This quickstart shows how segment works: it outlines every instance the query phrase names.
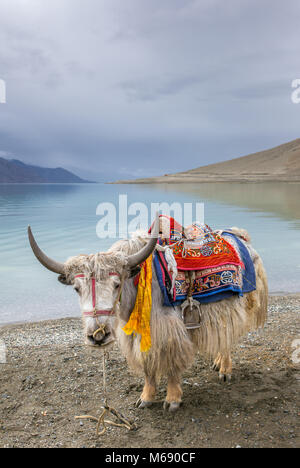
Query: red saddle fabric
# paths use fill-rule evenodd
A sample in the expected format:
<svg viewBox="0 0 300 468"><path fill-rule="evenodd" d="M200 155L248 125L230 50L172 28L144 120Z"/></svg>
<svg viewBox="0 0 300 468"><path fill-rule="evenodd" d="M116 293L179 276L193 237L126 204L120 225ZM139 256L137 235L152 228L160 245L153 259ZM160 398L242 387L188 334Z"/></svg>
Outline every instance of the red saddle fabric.
<svg viewBox="0 0 300 468"><path fill-rule="evenodd" d="M185 229L171 217L165 215L161 215L161 231L160 233L163 243L172 247L174 257L176 261L178 270L186 271L187 270L195 271L229 264L244 267L243 263L234 247L217 233L213 232L211 228L206 224L194 223Z"/></svg>

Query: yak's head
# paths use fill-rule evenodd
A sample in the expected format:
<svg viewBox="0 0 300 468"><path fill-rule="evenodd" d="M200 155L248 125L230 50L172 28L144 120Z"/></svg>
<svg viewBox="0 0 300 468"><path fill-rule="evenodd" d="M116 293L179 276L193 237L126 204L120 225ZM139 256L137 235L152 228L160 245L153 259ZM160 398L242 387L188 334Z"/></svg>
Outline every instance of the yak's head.
<svg viewBox="0 0 300 468"><path fill-rule="evenodd" d="M128 255L121 250L116 249L106 252L93 255L81 255L68 259L65 263L61 263L47 257L37 244L29 226L28 234L31 247L36 257L45 268L59 275L58 278L61 283L71 286L78 294L84 323L85 337L86 343L95 346L106 346L115 340L114 332L116 316L118 312L118 302L124 280L132 276L137 272L138 268L152 253L157 243L159 227L159 220L157 216L149 242L135 254Z"/></svg>

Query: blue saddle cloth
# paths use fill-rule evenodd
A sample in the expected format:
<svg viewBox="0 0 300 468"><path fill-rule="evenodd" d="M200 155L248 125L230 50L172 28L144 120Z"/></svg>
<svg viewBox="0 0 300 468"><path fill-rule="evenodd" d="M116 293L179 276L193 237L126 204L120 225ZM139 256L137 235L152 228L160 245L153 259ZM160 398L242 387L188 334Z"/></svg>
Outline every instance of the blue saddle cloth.
<svg viewBox="0 0 300 468"><path fill-rule="evenodd" d="M235 295L241 296L256 289L256 277L254 265L247 248L239 238L230 232L223 231L222 236L229 241L231 237L240 257L244 264L245 268L238 267L239 273L237 273L237 267L233 265L227 265L213 269L200 270L197 274L192 298L202 303L208 303L220 301ZM163 252L156 252L154 259L154 264L157 277L164 299L164 305L170 307L178 305L185 301L187 297L185 283L185 276L181 271L176 280L176 294L171 289L172 281L167 268Z"/></svg>

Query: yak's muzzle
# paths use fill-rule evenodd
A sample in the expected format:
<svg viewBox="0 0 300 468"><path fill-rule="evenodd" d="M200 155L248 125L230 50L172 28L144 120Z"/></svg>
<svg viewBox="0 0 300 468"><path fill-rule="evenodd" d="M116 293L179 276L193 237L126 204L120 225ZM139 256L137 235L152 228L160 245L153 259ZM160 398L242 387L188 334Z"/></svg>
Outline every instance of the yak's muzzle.
<svg viewBox="0 0 300 468"><path fill-rule="evenodd" d="M94 332L93 335L88 335L87 338L87 344L94 347L105 347L111 344L115 341L115 336L113 332L111 331L104 325Z"/></svg>

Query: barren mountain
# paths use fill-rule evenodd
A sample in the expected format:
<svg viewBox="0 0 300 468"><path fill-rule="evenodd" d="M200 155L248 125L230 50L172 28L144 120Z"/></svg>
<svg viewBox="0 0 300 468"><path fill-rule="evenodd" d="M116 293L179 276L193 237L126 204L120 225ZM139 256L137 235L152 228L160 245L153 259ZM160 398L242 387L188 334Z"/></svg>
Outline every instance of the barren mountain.
<svg viewBox="0 0 300 468"><path fill-rule="evenodd" d="M253 182L266 181L300 181L300 138L290 142L271 149L222 162L205 166L179 173L166 175L161 177L122 181L118 182L135 183L177 183L219 181L249 181Z"/></svg>

